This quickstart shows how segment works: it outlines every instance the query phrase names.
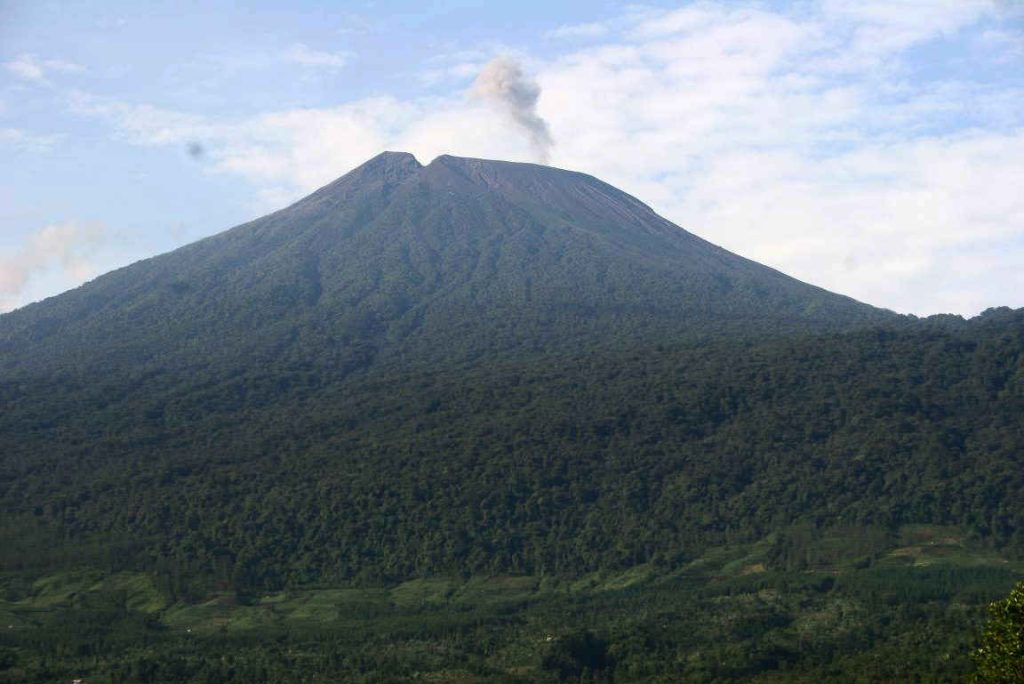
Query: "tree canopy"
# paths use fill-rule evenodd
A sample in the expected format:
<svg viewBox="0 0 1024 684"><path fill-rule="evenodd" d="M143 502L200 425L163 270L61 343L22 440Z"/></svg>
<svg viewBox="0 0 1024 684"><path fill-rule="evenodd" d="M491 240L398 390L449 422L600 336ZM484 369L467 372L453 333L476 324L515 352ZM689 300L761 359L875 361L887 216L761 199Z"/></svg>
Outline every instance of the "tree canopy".
<svg viewBox="0 0 1024 684"><path fill-rule="evenodd" d="M973 655L978 669L972 680L978 684L1018 684L1024 681L1024 582L1018 583L1006 598L992 603L989 607L989 619L985 627L981 640L981 644Z"/></svg>

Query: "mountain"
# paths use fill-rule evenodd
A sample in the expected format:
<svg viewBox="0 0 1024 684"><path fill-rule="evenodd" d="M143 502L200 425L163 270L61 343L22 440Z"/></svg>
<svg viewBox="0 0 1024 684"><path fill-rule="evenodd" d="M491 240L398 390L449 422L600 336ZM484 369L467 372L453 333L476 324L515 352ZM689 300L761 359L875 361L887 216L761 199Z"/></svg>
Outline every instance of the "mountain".
<svg viewBox="0 0 1024 684"><path fill-rule="evenodd" d="M726 332L764 334L797 330L826 331L895 320L896 316L798 281L712 245L661 218L640 201L590 176L541 166L441 156L424 168L410 154L386 152L286 209L177 250L110 273L78 289L0 317L0 372L208 365L240 367L272 358L356 368L397 358L452 359L565 345L667 336L696 339Z"/></svg>
<svg viewBox="0 0 1024 684"><path fill-rule="evenodd" d="M525 164L440 157L424 168L411 155L387 152L284 210L106 275L72 291L0 317L0 626L0 682L71 680L123 682L636 681L962 681L981 607L1024 574L1024 310L993 309L974 319L902 317L805 284L712 245L661 218L639 201L587 175Z"/></svg>

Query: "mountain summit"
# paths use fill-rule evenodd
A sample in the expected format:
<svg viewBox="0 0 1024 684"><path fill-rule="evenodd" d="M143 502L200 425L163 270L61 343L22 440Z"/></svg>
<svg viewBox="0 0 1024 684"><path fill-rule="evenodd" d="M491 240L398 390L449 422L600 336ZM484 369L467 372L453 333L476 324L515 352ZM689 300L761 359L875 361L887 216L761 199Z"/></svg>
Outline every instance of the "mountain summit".
<svg viewBox="0 0 1024 684"><path fill-rule="evenodd" d="M236 366L282 357L361 366L377 358L473 357L481 353L574 344L607 336L693 338L723 332L827 331L897 318L891 314L806 284L724 250L666 221L637 199L588 175L537 165L441 156L424 167L409 153L385 152L289 207L204 240L108 274L70 292L0 317L0 373L55 367L82 368L223 363Z"/></svg>

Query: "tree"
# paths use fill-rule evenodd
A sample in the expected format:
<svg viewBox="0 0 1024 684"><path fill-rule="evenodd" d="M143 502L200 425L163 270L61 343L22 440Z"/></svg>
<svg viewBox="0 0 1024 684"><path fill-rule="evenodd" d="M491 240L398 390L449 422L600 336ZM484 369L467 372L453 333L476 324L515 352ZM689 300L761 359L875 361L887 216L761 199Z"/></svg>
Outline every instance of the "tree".
<svg viewBox="0 0 1024 684"><path fill-rule="evenodd" d="M990 617L983 632L981 645L973 654L978 669L973 680L978 684L1018 684L1024 681L1024 582L1019 582L1006 598L992 603L988 608Z"/></svg>

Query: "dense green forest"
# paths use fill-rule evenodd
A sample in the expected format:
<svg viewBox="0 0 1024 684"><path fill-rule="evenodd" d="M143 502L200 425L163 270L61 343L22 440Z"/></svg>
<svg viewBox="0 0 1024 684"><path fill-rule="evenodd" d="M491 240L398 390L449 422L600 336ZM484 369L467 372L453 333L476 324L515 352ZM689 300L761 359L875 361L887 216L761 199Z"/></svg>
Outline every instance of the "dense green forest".
<svg viewBox="0 0 1024 684"><path fill-rule="evenodd" d="M651 563L675 566L712 545L754 541L798 523L816 528L852 525L889 531L910 523L964 526L971 538L1016 554L1023 548L1024 447L1024 314L998 311L959 328L926 321L900 332L884 329L763 343L544 355L493 365L381 372L335 384L314 368L263 367L228 378L170 375L137 379L109 376L71 393L61 382L21 394L8 385L0 424L7 569L27 570L109 552L113 569L151 570L265 590L321 581L398 581L417 576L490 573L573 574ZM799 556L780 547L777 562L790 569L799 564Z"/></svg>
<svg viewBox="0 0 1024 684"><path fill-rule="evenodd" d="M368 681L402 681L418 672L456 672L467 681L511 681L576 677L594 648L607 681L727 680L733 678L853 681L956 681L967 671L986 602L998 597L1022 574L1024 362L1024 314L1003 309L966 323L941 319L890 329L730 344L548 354L488 366L378 372L336 383L315 368L272 368L224 378L109 377L76 391L27 391L8 386L2 420L5 614L19 625L4 638L10 681L38 681L73 665L119 681L252 681L255 667L274 682L358 672ZM180 627L191 609L203 636L182 636ZM328 620L293 606L307 597ZM223 647L239 654L232 665L213 657ZM48 599L54 584L82 585ZM528 644L541 631L557 641ZM97 410L67 405L68 396Z"/></svg>
<svg viewBox="0 0 1024 684"><path fill-rule="evenodd" d="M974 319L903 317L815 288L722 250L661 219L642 203L588 176L534 166L442 157L426 168L407 155L383 155L285 210L188 247L101 277L81 288L0 318L0 682L46 682L83 677L90 682L416 681L799 682L959 681L967 675L988 602L1005 595L1024 569L1024 310L994 309Z"/></svg>

